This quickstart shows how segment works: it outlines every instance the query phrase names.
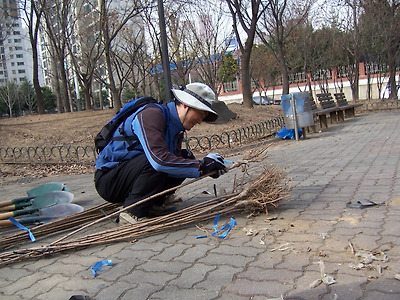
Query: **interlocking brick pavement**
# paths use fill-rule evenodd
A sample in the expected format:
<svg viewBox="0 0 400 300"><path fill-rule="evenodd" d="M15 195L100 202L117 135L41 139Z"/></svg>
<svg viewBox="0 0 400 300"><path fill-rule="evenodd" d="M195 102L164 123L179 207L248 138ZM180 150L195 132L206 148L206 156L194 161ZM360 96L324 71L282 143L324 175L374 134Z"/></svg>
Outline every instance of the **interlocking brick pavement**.
<svg viewBox="0 0 400 300"><path fill-rule="evenodd" d="M264 215L249 219L244 216L234 216L238 224L223 241L213 238L195 239L204 233L194 225L133 241L104 245L11 264L0 269L0 299L68 299L73 295L85 295L93 299L266 299L274 298L291 299L400 299L400 280L395 279L395 275L400 273L400 186L399 182L400 138L400 116L398 110L362 115L333 126L324 132L308 135L307 139L298 141L279 141L270 147L265 165L272 163L284 169L292 180L291 200L271 212L268 218ZM74 202L84 206L103 203L94 190L92 175L78 175L45 178L21 185L0 186L0 199L14 199L28 189L48 181L61 181L67 184L75 196ZM189 205L206 197L202 191L213 193L213 182L226 191L231 188L234 172L230 172L216 180L208 179L178 190L184 201L181 205ZM363 209L346 207L347 202L355 203L362 198L387 205L367 207ZM89 269L96 261L111 258L113 266L104 267L95 278ZM324 275L335 279L334 284L316 283ZM256 236L247 236L243 228L260 231ZM112 220L91 230L114 227ZM54 236L37 241L45 244L54 240ZM263 164L252 167L251 172L258 172ZM1 236L16 229L1 229ZM212 231L212 221L202 224ZM362 261L368 258L372 260L361 265ZM227 215L220 222L228 221Z"/></svg>

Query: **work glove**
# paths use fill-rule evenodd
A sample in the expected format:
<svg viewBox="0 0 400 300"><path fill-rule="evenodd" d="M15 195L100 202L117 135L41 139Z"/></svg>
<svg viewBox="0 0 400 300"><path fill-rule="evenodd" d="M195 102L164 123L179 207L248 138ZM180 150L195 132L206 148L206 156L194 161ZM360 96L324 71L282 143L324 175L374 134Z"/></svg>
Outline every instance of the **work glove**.
<svg viewBox="0 0 400 300"><path fill-rule="evenodd" d="M219 176L224 174L227 172L227 168L224 164L224 158L218 153L210 153L200 161L200 170L203 176L214 171L216 171L216 172L209 176L213 178L218 178Z"/></svg>
<svg viewBox="0 0 400 300"><path fill-rule="evenodd" d="M194 161L195 157L191 151L187 149L183 149L182 148L181 153L182 158L189 159L193 159Z"/></svg>

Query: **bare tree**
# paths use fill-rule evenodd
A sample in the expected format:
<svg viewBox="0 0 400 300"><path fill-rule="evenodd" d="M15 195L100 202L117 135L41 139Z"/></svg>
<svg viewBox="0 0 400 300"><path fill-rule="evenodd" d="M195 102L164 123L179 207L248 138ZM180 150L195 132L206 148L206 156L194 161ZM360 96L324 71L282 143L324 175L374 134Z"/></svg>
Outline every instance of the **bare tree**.
<svg viewBox="0 0 400 300"><path fill-rule="evenodd" d="M106 0L100 0L100 27L102 32L105 60L108 78L108 86L110 90L115 110L118 111L121 109L122 105L120 96L123 86L116 83L115 76L117 75L115 67L119 65L116 60L117 56L112 53L116 47L116 40L117 36L123 27L131 20L137 16L148 6L146 3L134 2L119 2L117 7L112 1Z"/></svg>
<svg viewBox="0 0 400 300"><path fill-rule="evenodd" d="M261 18L257 31L257 33L263 43L271 49L280 66L282 74L283 90L283 94L289 94L289 76L286 51L287 41L294 29L301 25L305 24L310 10L315 0L310 0L298 2L293 2L286 0L278 1L272 0L268 0L268 5Z"/></svg>
<svg viewBox="0 0 400 300"><path fill-rule="evenodd" d="M19 97L23 106L27 108L29 113L32 113L33 111L36 107L37 103L35 100L35 92L33 87L30 82L29 82L25 80L19 85L18 91L19 93Z"/></svg>
<svg viewBox="0 0 400 300"><path fill-rule="evenodd" d="M39 114L44 114L45 112L44 98L42 90L39 81L39 71L38 48L39 36L40 22L42 21L43 9L44 5L46 4L46 0L37 1L31 0L23 0L22 3L22 12L25 14L23 19L28 29L29 37L32 50L33 74L33 84L36 96L37 108Z"/></svg>
<svg viewBox="0 0 400 300"><path fill-rule="evenodd" d="M219 80L219 72L223 58L229 45L229 38L231 35L231 30L226 30L231 27L231 22L224 17L223 2L211 2L207 1L198 1L195 5L194 11L190 12L186 17L187 19L185 29L191 32L189 42L192 53L195 57L195 64L192 69L192 78L198 79L211 87L218 96L221 88Z"/></svg>
<svg viewBox="0 0 400 300"><path fill-rule="evenodd" d="M249 108L253 106L251 87L250 64L250 59L253 45L256 33L257 23L260 18L264 13L268 6L264 4L261 0L226 0L233 22L233 28L241 52L240 66L243 94L243 106ZM242 38L240 27L244 32L246 38Z"/></svg>
<svg viewBox="0 0 400 300"><path fill-rule="evenodd" d="M66 37L70 19L69 11L72 6L71 0L57 0L55 1L46 2L46 5L43 10L46 26L46 34L50 42L49 47L54 55L52 58L55 60L54 65L57 75L53 74L53 76L58 76L59 80L59 87L60 93L58 94L59 102L62 106L58 108L58 112L71 112L71 106L69 94L69 85L66 66L67 64L66 58L67 54L67 43L65 37Z"/></svg>
<svg viewBox="0 0 400 300"><path fill-rule="evenodd" d="M140 95L138 94L145 95L146 93L146 80L149 69L151 64L148 55L146 51L144 35L144 30L136 31L131 28L126 28L121 35L121 40L123 41L120 46L120 50L122 62L125 66L123 68L130 71L127 75L126 80L132 88L135 99Z"/></svg>
<svg viewBox="0 0 400 300"><path fill-rule="evenodd" d="M13 116L13 108L16 103L17 103L18 99L18 88L17 84L11 81L9 81L4 85L0 86L0 101L4 102L8 108L9 113L9 117L12 118Z"/></svg>
<svg viewBox="0 0 400 300"><path fill-rule="evenodd" d="M65 38L70 60L73 66L74 77L76 76L80 87L84 95L85 102L85 106L87 110L92 108L92 89L94 74L98 66L98 62L103 53L101 42L101 32L99 26L99 13L97 5L92 3L89 1L75 1L73 6L75 9L70 12L74 14L71 19ZM78 111L80 108L79 102L77 103Z"/></svg>
<svg viewBox="0 0 400 300"><path fill-rule="evenodd" d="M389 85L392 92L390 96L393 100L397 98L396 89L396 68L400 58L400 5L399 1L390 0L380 1L365 0L360 2L365 12L364 16L364 27L369 26L373 30L367 30L367 34L364 38L369 38L374 37L370 47L376 49L375 58L379 64L383 54L389 69ZM379 49L375 48L379 45Z"/></svg>

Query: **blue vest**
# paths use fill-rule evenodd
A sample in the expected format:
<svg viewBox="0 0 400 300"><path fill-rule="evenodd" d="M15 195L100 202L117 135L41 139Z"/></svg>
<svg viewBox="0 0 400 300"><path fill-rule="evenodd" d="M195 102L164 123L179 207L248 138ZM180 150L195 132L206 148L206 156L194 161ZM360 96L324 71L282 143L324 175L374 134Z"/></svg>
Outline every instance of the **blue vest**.
<svg viewBox="0 0 400 300"><path fill-rule="evenodd" d="M128 117L124 123L119 126L123 126L124 131L126 136L133 136L135 126L140 127L139 123L135 115L150 105L157 105L163 112L164 119L166 124L166 129L164 133L169 152L174 153L179 146L180 149L179 141L180 143L179 134L184 131L184 129L177 112L174 101L165 105L153 104L149 104L140 109L132 115ZM107 168L113 168L123 161L129 160L140 154L150 151L150 149L143 149L143 145L140 143L132 149L128 149L129 143L123 139L114 139L101 151L96 160L96 169ZM177 168L173 166L163 166L163 171L177 177L198 177L200 174L197 168ZM119 130L115 130L114 137L121 137ZM146 155L152 165L154 163L148 155Z"/></svg>

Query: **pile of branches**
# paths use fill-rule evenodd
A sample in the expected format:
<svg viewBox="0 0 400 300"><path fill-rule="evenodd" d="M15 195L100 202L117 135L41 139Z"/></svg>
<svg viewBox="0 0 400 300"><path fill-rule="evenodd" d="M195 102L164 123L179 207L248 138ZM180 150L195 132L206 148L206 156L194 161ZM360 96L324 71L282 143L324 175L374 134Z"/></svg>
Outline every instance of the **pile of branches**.
<svg viewBox="0 0 400 300"><path fill-rule="evenodd" d="M235 178L232 191L221 196L198 203L165 216L150 219L134 224L129 224L102 231L73 238L71 237L93 225L116 216L121 212L170 191L170 189L152 196L129 206L118 210L86 225L45 246L35 247L7 252L0 254L0 265L9 264L13 262L76 249L97 245L137 239L191 224L215 218L216 214L227 215L234 215L240 213L245 213L249 216L254 216L263 213L268 213L269 208L277 207L280 201L289 196L290 183L283 171L272 165L264 166L260 175L254 178L246 171L250 162L259 162L265 159L266 154L264 150L259 151L253 151L242 161L235 164L232 168L242 167L242 178ZM183 184L173 189L191 184L203 178L202 177Z"/></svg>

